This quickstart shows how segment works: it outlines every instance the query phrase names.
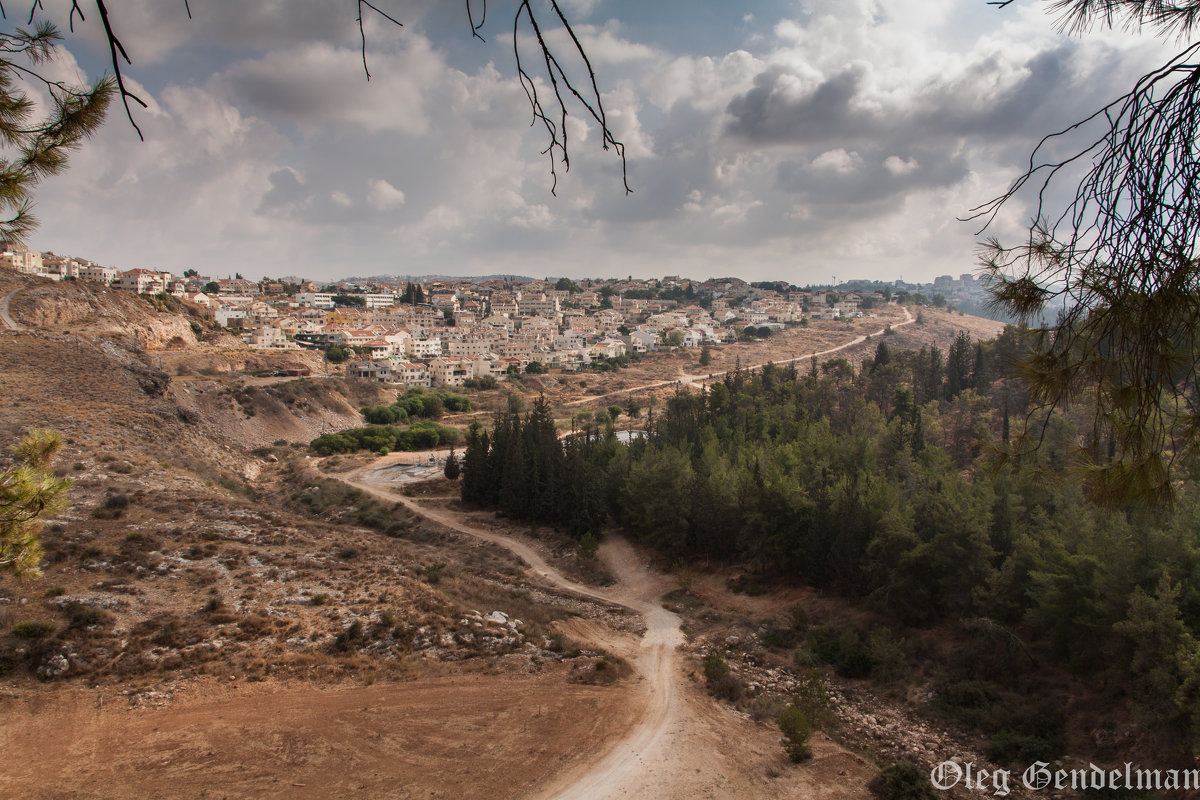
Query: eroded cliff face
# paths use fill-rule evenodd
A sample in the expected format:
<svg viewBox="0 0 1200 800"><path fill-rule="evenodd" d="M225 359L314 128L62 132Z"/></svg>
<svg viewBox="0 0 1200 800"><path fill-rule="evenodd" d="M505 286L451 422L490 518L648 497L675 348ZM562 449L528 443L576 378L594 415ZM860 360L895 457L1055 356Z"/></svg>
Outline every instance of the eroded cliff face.
<svg viewBox="0 0 1200 800"><path fill-rule="evenodd" d="M225 335L215 341L207 337L203 346L199 348L176 348L168 342L168 349L155 353L155 358L172 376L223 375L245 372L305 369L315 374L325 371L321 352L305 350L283 351L251 351L236 337Z"/></svg>
<svg viewBox="0 0 1200 800"><path fill-rule="evenodd" d="M55 284L38 282L21 290L11 301L11 313L20 324L36 329L128 337L145 351L196 345L197 341L189 317L179 313L165 313L157 309L145 298L128 292L110 289L93 283L68 281Z"/></svg>

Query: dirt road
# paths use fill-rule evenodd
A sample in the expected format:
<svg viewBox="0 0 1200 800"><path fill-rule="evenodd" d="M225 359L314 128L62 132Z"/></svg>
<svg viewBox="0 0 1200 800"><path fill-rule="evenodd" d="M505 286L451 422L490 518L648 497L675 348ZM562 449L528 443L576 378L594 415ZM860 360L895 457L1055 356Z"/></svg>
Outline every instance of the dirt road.
<svg viewBox="0 0 1200 800"><path fill-rule="evenodd" d="M15 331L24 330L23 326L19 325L10 315L10 301L21 289L17 289L12 291L0 298L0 322L6 329Z"/></svg>
<svg viewBox="0 0 1200 800"><path fill-rule="evenodd" d="M591 762L568 768L531 795L539 800L600 800L645 797L669 799L703 797L839 799L866 797L865 785L875 768L821 735L813 738L814 759L802 768L791 768L782 754L777 728L753 722L712 701L687 674L678 646L683 642L679 616L664 609L658 599L675 586L672 579L652 570L625 539L609 535L602 544L599 555L617 583L602 589L575 584L550 566L530 541L469 524L456 512L428 507L389 487L395 471L389 469L394 457L387 456L349 475L346 481L389 501L398 502L430 520L470 536L505 547L526 562L529 572L552 586L589 598L620 605L642 614L647 629L641 640L586 622L577 623L571 634L616 653L633 663L639 677L637 705L641 707L626 735Z"/></svg>
<svg viewBox="0 0 1200 800"><path fill-rule="evenodd" d="M839 352L863 343L869 337L876 337L884 335L888 327L896 328L913 323L915 319L906 307L901 307L907 318L903 321L891 326L886 326L873 333L860 336L837 346L820 351L815 351L803 356L771 362L778 366L782 366L793 363L826 356ZM724 378L728 371L722 371L716 373L692 375L682 375L680 382L696 388L701 388L705 383ZM747 367L748 372L764 367L765 363Z"/></svg>
<svg viewBox="0 0 1200 800"><path fill-rule="evenodd" d="M512 536L498 534L463 523L454 513L430 508L386 487L390 457L382 467L374 464L347 481L384 499L400 502L410 510L444 526L506 548L527 563L530 572L552 586L588 598L627 607L643 615L647 630L639 643L607 636L602 644L632 662L643 680L639 688L643 707L641 717L622 742L582 775L567 777L567 783L553 786L542 796L578 800L616 796L633 780L648 752L661 743L668 728L679 720L676 680L679 669L677 647L682 641L679 616L664 609L656 599L664 593L663 577L652 574L626 540L608 536L600 550L600 557L617 582L614 587L599 589L578 584L555 571L532 545Z"/></svg>
<svg viewBox="0 0 1200 800"><path fill-rule="evenodd" d="M696 388L702 388L706 383L724 378L729 371L726 370L703 374L682 374L676 379L653 382L638 386L626 388L604 394L591 396L564 403L564 406L574 406L602 400L609 397L626 396L635 393L677 384L687 385ZM884 334L888 328L884 327L870 334L864 334L837 346L790 359L778 360L771 363L781 366L814 358L824 357L847 349L865 342L868 336L876 337ZM913 323L915 319L906 307L901 307L907 319L889 327L895 328ZM765 366L765 362L742 368L748 371L759 369Z"/></svg>

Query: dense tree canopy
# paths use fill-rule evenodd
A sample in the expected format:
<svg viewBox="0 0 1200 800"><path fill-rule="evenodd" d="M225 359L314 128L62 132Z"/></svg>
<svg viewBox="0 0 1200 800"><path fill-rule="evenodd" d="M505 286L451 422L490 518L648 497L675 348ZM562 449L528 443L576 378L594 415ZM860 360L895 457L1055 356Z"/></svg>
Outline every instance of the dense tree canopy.
<svg viewBox="0 0 1200 800"><path fill-rule="evenodd" d="M947 359L936 346L901 353L881 344L859 370L843 359L830 359L812 375L770 365L752 375L737 369L703 394L680 392L655 414L649 435L623 446L606 425L557 441L547 405L542 400L527 414L498 415L489 431L475 426L467 437L462 494L466 502L497 507L509 516L557 526L576 537L614 521L669 558L739 563L763 579L802 583L858 600L899 627L966 624L998 666L972 668L1000 683L1042 659L1115 686L1133 685L1138 712L1153 716L1163 746L1188 752L1200 715L1191 687L1200 684L1200 584L1195 567L1200 563L1200 492L1188 481L1173 514L1128 506L1115 513L1090 503L1081 482L1068 470L1085 418L1060 413L1033 416L1044 445L1017 470L998 467L994 459L1013 415L1030 414L1028 398L1018 381L988 378L1027 349L1031 333L1012 327L991 343L958 336ZM994 747L1056 758L1063 741L1046 733L1056 723L1030 718L1004 722ZM860 644L832 641L829 648L855 654Z"/></svg>

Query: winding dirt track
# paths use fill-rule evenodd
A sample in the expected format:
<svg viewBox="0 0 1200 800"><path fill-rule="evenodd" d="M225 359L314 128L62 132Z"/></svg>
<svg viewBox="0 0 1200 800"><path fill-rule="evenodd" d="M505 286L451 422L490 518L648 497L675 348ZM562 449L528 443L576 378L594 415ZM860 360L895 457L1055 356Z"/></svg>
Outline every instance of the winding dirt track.
<svg viewBox="0 0 1200 800"><path fill-rule="evenodd" d="M813 742L816 757L802 772L785 781L774 780L779 768L757 771L779 758L777 735L718 706L687 683L678 649L684 640L679 617L662 606L658 599L674 585L670 579L650 571L627 540L609 535L600 548L600 556L617 584L601 590L572 582L552 568L532 545L515 536L502 535L467 524L454 512L426 507L387 485L404 478L389 471L405 457L394 453L348 475L347 482L448 528L506 548L527 563L529 572L549 585L594 600L620 605L642 615L647 631L640 641L591 623L576 623L572 635L619 654L632 662L639 676L640 715L624 737L595 762L563 773L533 795L538 800L599 800L649 797L677 800L696 797L737 797L749 800L800 798L807 800L840 800L867 796L865 785L875 769L823 736ZM723 372L710 375L680 375L680 379L646 385L642 390L679 382L699 388L706 382L724 377ZM865 342L866 334L831 348L775 364L831 355ZM911 324L916 319L904 308L906 319L891 327ZM571 402L568 406L603 399L604 395ZM885 334L883 327L870 336Z"/></svg>
<svg viewBox="0 0 1200 800"><path fill-rule="evenodd" d="M628 394L677 384L685 384L694 388L702 388L706 383L722 379L728 374L728 370L706 374L682 375L678 378L654 382L567 402L564 406L574 406L602 400L609 397ZM847 342L825 350L812 352L806 355L772 362L778 367L792 363L833 354L865 342L868 336L877 337L885 334L886 326L873 333L859 336ZM889 327L894 328L910 324L916 320L906 307L901 307L906 316L905 320ZM766 362L742 368L751 371L764 367Z"/></svg>
<svg viewBox="0 0 1200 800"><path fill-rule="evenodd" d="M0 325L9 330L17 331L25 329L20 325L10 316L10 301L21 289L17 289L12 291L0 298Z"/></svg>
<svg viewBox="0 0 1200 800"><path fill-rule="evenodd" d="M677 648L683 640L679 616L663 608L656 600L664 592L664 580L641 564L634 549L623 539L609 536L601 547L599 555L618 582L611 588L597 589L571 581L552 568L533 547L519 539L467 525L451 513L425 507L410 498L386 487L388 468L395 459L387 456L347 477L347 482L388 501L399 502L411 511L448 528L503 547L525 561L530 572L552 586L594 600L623 606L643 615L647 630L640 642L593 631L593 638L606 648L615 650L633 663L642 680L638 690L644 700L641 716L625 737L598 762L578 773L565 775L536 796L564 800L580 800L635 795L644 784L646 764L661 763L663 756L655 752L664 748L668 732L678 727L680 712L678 684L680 677Z"/></svg>

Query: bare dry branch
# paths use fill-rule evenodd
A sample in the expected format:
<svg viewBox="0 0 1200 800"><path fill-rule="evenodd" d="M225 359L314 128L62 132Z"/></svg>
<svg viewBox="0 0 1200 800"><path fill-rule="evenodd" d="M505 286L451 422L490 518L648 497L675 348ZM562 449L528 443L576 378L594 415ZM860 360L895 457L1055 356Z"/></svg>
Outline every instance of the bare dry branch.
<svg viewBox="0 0 1200 800"><path fill-rule="evenodd" d="M120 96L128 118L138 135L140 140L144 140L144 135L134 119L129 106L129 100L133 100L144 108L148 108L148 104L138 96L126 88L118 54L128 65L132 63L119 40L114 32L103 0L96 0L97 7L106 35L109 46L111 61Z"/></svg>
<svg viewBox="0 0 1200 800"><path fill-rule="evenodd" d="M359 27L361 43L363 68L368 81L372 78L368 68L367 59L367 47L365 35L363 15L363 6L366 6L397 26L404 27L401 23L366 0L356 0L358 8L357 22Z"/></svg>
<svg viewBox="0 0 1200 800"><path fill-rule="evenodd" d="M482 1L482 14L479 22L475 24L473 13L471 0L465 0L466 9L470 26L472 30L472 36L482 41L486 41L480 32L486 21L487 9L487 5L486 0Z"/></svg>

